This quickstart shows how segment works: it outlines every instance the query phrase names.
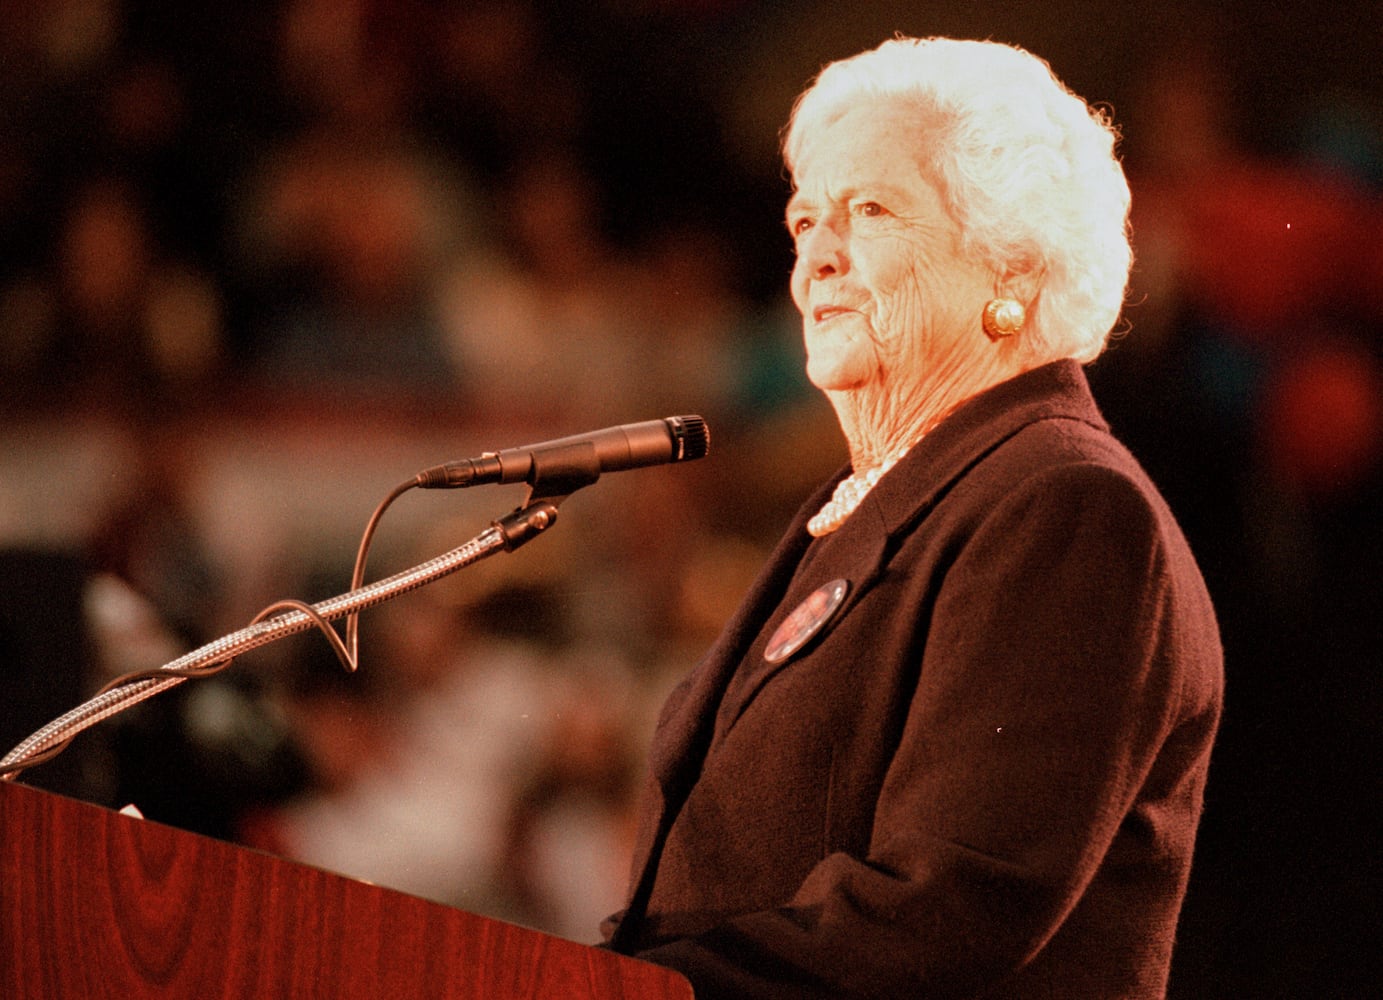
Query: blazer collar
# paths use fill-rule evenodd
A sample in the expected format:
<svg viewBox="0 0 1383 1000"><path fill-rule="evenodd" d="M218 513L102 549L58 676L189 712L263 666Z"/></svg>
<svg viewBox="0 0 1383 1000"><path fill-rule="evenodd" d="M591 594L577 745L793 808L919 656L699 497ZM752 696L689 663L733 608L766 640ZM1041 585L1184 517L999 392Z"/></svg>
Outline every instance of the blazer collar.
<svg viewBox="0 0 1383 1000"><path fill-rule="evenodd" d="M1092 396L1082 367L1070 359L1056 361L1022 373L967 400L922 439L866 497L856 514L862 514L890 537L906 529L935 504L945 491L988 453L1026 427L1038 421L1064 418L1084 422L1103 430L1108 430Z"/></svg>

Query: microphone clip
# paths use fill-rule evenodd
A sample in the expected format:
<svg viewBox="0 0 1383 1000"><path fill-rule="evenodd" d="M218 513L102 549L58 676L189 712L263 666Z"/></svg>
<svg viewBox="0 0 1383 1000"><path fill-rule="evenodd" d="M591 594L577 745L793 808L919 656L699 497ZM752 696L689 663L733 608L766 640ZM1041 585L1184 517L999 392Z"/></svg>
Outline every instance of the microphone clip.
<svg viewBox="0 0 1383 1000"><path fill-rule="evenodd" d="M552 501L554 506L576 491L597 481L602 473L602 465L596 446L587 440L564 445L535 449L531 454L531 465L525 478L529 488L523 507L542 501Z"/></svg>
<svg viewBox="0 0 1383 1000"><path fill-rule="evenodd" d="M492 523L502 536L504 549L511 552L550 527L557 519L557 502L540 501L533 504L526 504Z"/></svg>

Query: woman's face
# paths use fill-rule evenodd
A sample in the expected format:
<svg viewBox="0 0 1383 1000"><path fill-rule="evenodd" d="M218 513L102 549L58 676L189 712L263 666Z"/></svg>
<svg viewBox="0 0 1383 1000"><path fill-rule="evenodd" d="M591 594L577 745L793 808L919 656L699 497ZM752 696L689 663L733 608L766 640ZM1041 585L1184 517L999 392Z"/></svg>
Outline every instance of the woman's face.
<svg viewBox="0 0 1383 1000"><path fill-rule="evenodd" d="M919 130L897 105L859 105L807 136L799 154L786 221L797 251L791 282L792 297L803 317L808 377L821 390L847 391L873 387L897 394L946 376L949 367L961 365L984 341L980 319L984 304L995 295L995 279L990 270L960 255L960 228L944 208L939 190L922 171Z"/></svg>

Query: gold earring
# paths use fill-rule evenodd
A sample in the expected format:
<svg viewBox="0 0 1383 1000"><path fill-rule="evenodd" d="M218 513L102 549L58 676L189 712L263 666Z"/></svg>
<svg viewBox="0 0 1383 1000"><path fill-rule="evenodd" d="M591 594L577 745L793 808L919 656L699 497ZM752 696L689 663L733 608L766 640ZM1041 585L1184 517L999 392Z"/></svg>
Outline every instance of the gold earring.
<svg viewBox="0 0 1383 1000"><path fill-rule="evenodd" d="M985 333L993 340L999 340L1016 334L1024 324L1026 317L1024 306L1016 300L1004 298L997 298L989 301L983 310L982 325Z"/></svg>

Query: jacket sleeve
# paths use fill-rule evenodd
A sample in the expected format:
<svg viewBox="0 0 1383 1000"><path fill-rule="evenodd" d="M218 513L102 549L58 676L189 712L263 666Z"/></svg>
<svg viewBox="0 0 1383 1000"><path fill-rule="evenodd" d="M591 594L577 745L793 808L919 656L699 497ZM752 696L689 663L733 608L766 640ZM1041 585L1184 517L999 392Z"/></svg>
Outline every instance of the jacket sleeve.
<svg viewBox="0 0 1383 1000"><path fill-rule="evenodd" d="M736 916L703 934L663 944L639 956L684 971L701 997L972 996L1026 965L1063 925L1106 857L1177 717L1179 696L1176 579L1190 559L1183 546L1169 546L1169 517L1138 481L1104 465L1083 463L1052 467L1026 478L946 543L954 550L943 576L926 589L934 604L904 609L924 634L916 691L878 799L867 857L829 854L812 870L786 907Z"/></svg>

